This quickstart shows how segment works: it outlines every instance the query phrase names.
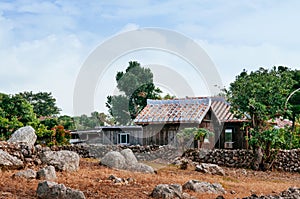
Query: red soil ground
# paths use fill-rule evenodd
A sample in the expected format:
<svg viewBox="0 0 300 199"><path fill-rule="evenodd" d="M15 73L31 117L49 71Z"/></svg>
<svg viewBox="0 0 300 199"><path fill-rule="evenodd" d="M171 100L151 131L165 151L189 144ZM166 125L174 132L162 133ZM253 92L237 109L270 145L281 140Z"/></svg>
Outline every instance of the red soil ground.
<svg viewBox="0 0 300 199"><path fill-rule="evenodd" d="M110 198L128 198L132 199L147 198L152 198L149 196L156 184L172 184L176 183L182 185L189 180L194 179L213 183L217 182L221 183L227 192L224 196L226 198L241 198L256 193L257 195L264 194L275 194L292 187L300 187L300 173L275 172L259 172L250 170L246 170L247 174L241 169L224 168L227 176L215 176L194 171L194 168L190 167L186 170L181 170L175 166L170 166L153 163L147 163L157 169L157 174L146 174L110 169L99 165L97 160L87 159L81 159L80 164L80 171L72 173L62 172L57 172L57 183L62 183L69 187L83 191L87 199ZM9 198L13 199L20 198L36 198L36 190L40 180L28 180L20 178L12 178L12 175L18 171L13 170L0 172L0 199ZM118 185L107 179L111 174L121 178L133 178L134 181L126 185ZM218 195L210 194L205 194L195 193L190 191L189 194L198 198L216 198ZM231 193L234 190L235 194Z"/></svg>

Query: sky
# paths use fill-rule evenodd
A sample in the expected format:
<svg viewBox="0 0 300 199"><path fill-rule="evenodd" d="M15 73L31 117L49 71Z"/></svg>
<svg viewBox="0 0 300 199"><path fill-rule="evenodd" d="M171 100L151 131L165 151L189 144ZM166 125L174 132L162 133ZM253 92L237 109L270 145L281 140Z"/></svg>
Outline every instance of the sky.
<svg viewBox="0 0 300 199"><path fill-rule="evenodd" d="M270 68L274 66L283 65L296 69L300 69L300 28L299 24L300 14L300 1L294 0L281 1L277 0L197 0L183 1L179 0L153 1L128 0L124 1L86 1L80 0L76 1L68 0L59 1L19 0L13 1L1 0L0 8L0 92L11 94L25 91L42 92L51 92L57 101L57 105L62 109L61 114L74 115L73 103L75 86L81 69L88 58L101 44L119 34L129 31L151 27L175 31L193 40L204 50L213 62L222 80L223 86L227 87L244 68L248 71L256 70L260 67ZM100 112L106 112L105 105L106 96L116 93L115 73L126 68L130 60L136 60L145 66L154 64L174 67L175 72L181 75L190 86L195 88L202 83L197 83L196 76L190 68L189 64L178 57L165 52L141 50L137 52L132 52L112 60L105 77L99 79L94 96L93 108ZM174 87L160 84L165 92L174 93ZM194 95L207 95L207 93L196 90ZM154 77L159 75L159 70L154 73Z"/></svg>

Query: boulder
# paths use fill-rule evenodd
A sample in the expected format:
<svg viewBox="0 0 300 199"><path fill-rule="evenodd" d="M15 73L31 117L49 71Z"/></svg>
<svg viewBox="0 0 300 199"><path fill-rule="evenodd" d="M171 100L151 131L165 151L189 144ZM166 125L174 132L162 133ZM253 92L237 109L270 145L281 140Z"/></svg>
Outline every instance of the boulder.
<svg viewBox="0 0 300 199"><path fill-rule="evenodd" d="M21 128L20 128L14 132L11 136L11 138L6 142L14 143L18 143L28 145L30 146L34 146L34 144L36 141L37 137L35 133L35 130L30 126L26 126Z"/></svg>
<svg viewBox="0 0 300 199"><path fill-rule="evenodd" d="M178 184L170 184L172 185L164 184L160 184L156 186L152 192L151 195L153 198L173 199L174 198L182 198L182 186Z"/></svg>
<svg viewBox="0 0 300 199"><path fill-rule="evenodd" d="M36 192L39 199L70 199L68 198L77 199L85 199L83 192L66 187L64 184L58 184L53 182L47 181L43 181L38 184L38 187Z"/></svg>
<svg viewBox="0 0 300 199"><path fill-rule="evenodd" d="M46 167L42 169L37 172L37 179L46 180L55 180L57 179L55 169L53 166L46 166Z"/></svg>
<svg viewBox="0 0 300 199"><path fill-rule="evenodd" d="M136 172L150 173L154 173L154 169L151 167L142 163L138 163L138 162L131 149L125 149L120 152L114 151L109 152L101 159L100 164L112 168L127 170L133 171Z"/></svg>
<svg viewBox="0 0 300 199"><path fill-rule="evenodd" d="M123 156L125 159L126 164L129 166L134 165L138 163L137 159L131 149L125 149L120 152Z"/></svg>
<svg viewBox="0 0 300 199"><path fill-rule="evenodd" d="M137 163L133 165L132 164L129 168L128 166L128 170L137 172L148 173L153 173L155 172L153 168L152 167L142 163Z"/></svg>
<svg viewBox="0 0 300 199"><path fill-rule="evenodd" d="M191 190L196 192L205 193L221 194L225 194L225 191L221 184L217 183L215 183L211 184L207 182L203 182L196 180L190 180L183 185L183 189L186 189Z"/></svg>
<svg viewBox="0 0 300 199"><path fill-rule="evenodd" d="M13 177L22 177L28 179L35 179L37 175L37 174L34 170L30 169L24 171L20 171L14 174Z"/></svg>
<svg viewBox="0 0 300 199"><path fill-rule="evenodd" d="M115 151L111 151L106 154L105 155L101 160L101 165L107 166L111 168L122 169L126 169L126 161L123 155L119 152Z"/></svg>
<svg viewBox="0 0 300 199"><path fill-rule="evenodd" d="M74 171L78 171L79 167L79 162L80 158L78 154L75 152L63 150L61 151L45 151L41 153L40 154L40 158L43 164L44 163L45 164L54 166L55 168L56 169L60 171L68 171L72 172Z"/></svg>
<svg viewBox="0 0 300 199"><path fill-rule="evenodd" d="M0 149L0 170L1 168L12 169L20 169L24 167L24 166L23 162L19 159L13 156L12 156L8 153L7 152Z"/></svg>
<svg viewBox="0 0 300 199"><path fill-rule="evenodd" d="M201 163L200 165L197 165L195 170L203 173L206 173L214 175L218 175L225 176L225 174L224 170L220 167L218 165L214 164Z"/></svg>

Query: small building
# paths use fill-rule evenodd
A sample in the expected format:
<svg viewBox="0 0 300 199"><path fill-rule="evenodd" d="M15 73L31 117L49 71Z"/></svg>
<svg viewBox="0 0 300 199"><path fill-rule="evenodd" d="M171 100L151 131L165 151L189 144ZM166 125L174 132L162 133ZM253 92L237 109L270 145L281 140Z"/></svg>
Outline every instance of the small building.
<svg viewBox="0 0 300 199"><path fill-rule="evenodd" d="M244 136L248 136L247 130L242 130L243 124L249 120L236 118L230 111L230 104L221 97L199 97L191 98L187 97L187 98L164 100L147 100L147 105L138 115L134 121L135 124L143 127L143 144L146 145L156 144L161 145L168 145L166 144L176 145L176 135L181 129L193 127L205 128L214 133L214 136L209 138L203 147L210 148L229 148L236 149L247 148L247 141ZM196 142L194 142L194 147L196 147Z"/></svg>
<svg viewBox="0 0 300 199"><path fill-rule="evenodd" d="M122 145L143 145L143 138L142 140L143 134L143 130L141 126L100 126L93 129L85 130L72 131L71 134L72 140L71 138L70 143L82 143L82 142L90 144L94 144L115 145L119 144Z"/></svg>

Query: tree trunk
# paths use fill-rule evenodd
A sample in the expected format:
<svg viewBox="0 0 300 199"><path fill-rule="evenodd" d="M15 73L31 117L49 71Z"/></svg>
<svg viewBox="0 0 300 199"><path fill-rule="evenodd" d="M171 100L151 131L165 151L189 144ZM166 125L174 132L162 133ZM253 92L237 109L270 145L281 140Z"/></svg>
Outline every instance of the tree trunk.
<svg viewBox="0 0 300 199"><path fill-rule="evenodd" d="M258 170L260 169L260 165L261 165L263 159L263 155L262 150L260 146L259 146L255 149L254 154L254 158L253 162L252 167L254 170Z"/></svg>

